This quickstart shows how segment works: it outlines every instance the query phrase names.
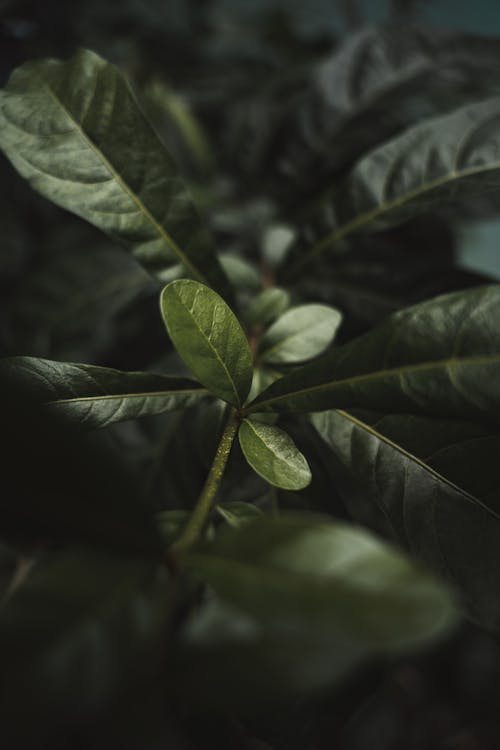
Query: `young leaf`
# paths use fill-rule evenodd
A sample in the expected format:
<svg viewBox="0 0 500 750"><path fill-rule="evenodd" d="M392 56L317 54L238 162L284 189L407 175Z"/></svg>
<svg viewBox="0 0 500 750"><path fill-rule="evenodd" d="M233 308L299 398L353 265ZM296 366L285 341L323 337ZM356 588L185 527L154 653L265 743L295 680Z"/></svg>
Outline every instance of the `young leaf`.
<svg viewBox="0 0 500 750"><path fill-rule="evenodd" d="M247 408L248 412L268 411L319 411L334 408L349 409L356 408L463 418L472 417L490 422L500 419L500 285L493 285L441 296L397 313L377 328L275 382L258 396Z"/></svg>
<svg viewBox="0 0 500 750"><path fill-rule="evenodd" d="M172 593L167 569L152 560L130 558L80 549L58 552L53 559L39 563L24 583L4 601L0 614L0 651L2 663L2 679L0 685L0 709L3 716L3 738L20 747L49 746L61 732L77 720L91 723L122 693L124 684L132 685L154 674L165 645L172 606ZM23 721L27 711L31 721Z"/></svg>
<svg viewBox="0 0 500 750"><path fill-rule="evenodd" d="M337 485L351 511L356 511L349 499L353 497L353 481L369 502L378 505L388 520L399 542L459 589L462 604L468 615L481 626L498 633L500 629L500 603L496 594L499 586L500 552L500 511L498 469L498 457L500 450L500 428L481 422L393 413L389 408L383 412L324 412L312 416L312 422L332 452L331 459L338 477L345 466L344 481Z"/></svg>
<svg viewBox="0 0 500 750"><path fill-rule="evenodd" d="M212 671L207 677L219 688L217 665L227 677L243 664L248 668L249 683L244 689L277 691L278 695L300 693L338 680L348 669L374 655L422 645L447 631L455 619L454 605L447 589L419 567L365 531L319 517L300 514L281 514L278 518L264 517L235 528L222 528L213 541L186 554L180 563L207 582L228 608L222 633L202 621L185 634L191 646L200 651L202 658L214 651L225 658L209 663ZM239 627L231 632L232 621L239 614ZM228 680L236 691L242 693L237 680Z"/></svg>
<svg viewBox="0 0 500 750"><path fill-rule="evenodd" d="M288 364L297 363L315 357L325 350L334 338L342 318L341 313L336 309L320 304L308 304L292 308L282 314L266 332L261 340L259 350L261 359L265 362L276 364Z"/></svg>
<svg viewBox="0 0 500 750"><path fill-rule="evenodd" d="M288 308L290 303L290 296L287 291L278 287L272 287L264 290L253 299L246 310L245 319L249 326L264 325L268 324L274 320Z"/></svg>
<svg viewBox="0 0 500 750"><path fill-rule="evenodd" d="M173 161L140 110L120 70L89 50L79 50L69 61L43 60L26 63L13 73L5 89L0 92L0 147L18 171L41 193L59 205L81 216L131 249L135 257L149 269L161 270L180 261L188 273L218 289L223 294L229 294L227 281L215 254L211 239L199 218Z"/></svg>
<svg viewBox="0 0 500 750"><path fill-rule="evenodd" d="M324 251L355 232L388 228L419 214L444 205L455 204L477 196L478 192L498 190L500 186L500 138L498 125L500 121L500 98L496 97L467 105L447 115L426 120L372 151L357 163L344 182L335 192L334 203L335 225L331 233L315 244L307 257Z"/></svg>
<svg viewBox="0 0 500 750"><path fill-rule="evenodd" d="M0 359L0 369L3 382L15 384L19 387L24 387L32 400L46 405L56 412L87 428L103 428L113 423L190 407L207 394L207 390L194 381L142 372L125 372L113 369L83 364L67 363L31 357L11 357Z"/></svg>
<svg viewBox="0 0 500 750"><path fill-rule="evenodd" d="M216 505L216 510L228 525L236 528L257 518L262 517L263 511L253 503L239 501L235 501Z"/></svg>
<svg viewBox="0 0 500 750"><path fill-rule="evenodd" d="M162 292L160 303L162 316L173 343L184 361L202 383L215 395L236 407L241 407L250 390L252 379L252 355L245 335L235 315L222 299L214 291L199 283L191 280L176 280L167 285Z"/></svg>
<svg viewBox="0 0 500 750"><path fill-rule="evenodd" d="M309 484L311 480L311 473L307 462L302 453L298 450L290 436L285 432L276 426L248 420L244 420L241 424L238 433L240 445L247 461L256 472L272 485L289 490L300 490Z"/></svg>

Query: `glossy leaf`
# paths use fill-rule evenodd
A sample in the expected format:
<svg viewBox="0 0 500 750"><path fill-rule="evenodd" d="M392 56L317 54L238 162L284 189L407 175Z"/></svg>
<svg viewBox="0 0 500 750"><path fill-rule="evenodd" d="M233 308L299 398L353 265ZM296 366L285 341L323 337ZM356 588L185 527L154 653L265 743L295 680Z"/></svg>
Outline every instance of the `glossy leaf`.
<svg viewBox="0 0 500 750"><path fill-rule="evenodd" d="M2 662L2 677L0 681L0 707L3 717L3 738L24 747L38 747L65 730L77 720L91 723L122 693L124 686L146 679L157 670L159 657L164 649L172 606L172 595L167 569L150 560L129 558L85 550L76 549L62 552L38 564L23 584L4 600L0 613L0 650ZM28 712L31 721L24 721Z"/></svg>
<svg viewBox="0 0 500 750"><path fill-rule="evenodd" d="M275 382L249 405L248 411L318 411L334 408L348 409L357 408L448 417L481 419L490 422L500 419L500 286L492 285L442 296L398 312L377 328Z"/></svg>
<svg viewBox="0 0 500 750"><path fill-rule="evenodd" d="M26 63L15 71L0 96L0 147L23 177L29 180L34 188L59 205L81 216L131 249L135 257L149 269L161 270L180 261L189 274L212 285L224 294L229 294L225 276L219 264L209 235L200 220L172 159L143 115L119 70L89 50L80 50L68 61L44 60Z"/></svg>
<svg viewBox="0 0 500 750"><path fill-rule="evenodd" d="M378 506L389 521L397 540L414 555L422 559L459 591L463 607L469 616L483 627L498 633L500 629L500 605L497 594L499 585L500 491L497 466L500 447L500 427L485 421L446 419L441 416L427 417L393 413L389 405L384 412L325 412L313 415L313 424L332 451L333 467L342 466L348 470L344 482L338 485L351 512L356 512L356 506L350 502L355 484L368 502Z"/></svg>
<svg viewBox="0 0 500 750"><path fill-rule="evenodd" d="M311 480L311 474L307 461L297 448L292 439L288 434L276 426L248 420L244 420L241 424L238 433L240 445L247 461L256 472L272 485L285 489L292 490L301 489L309 484Z"/></svg>
<svg viewBox="0 0 500 750"><path fill-rule="evenodd" d="M372 151L358 162L328 202L334 204L334 229L311 249L311 255L320 253L356 232L380 230L396 225L414 216L443 206L456 205L487 191L499 190L500 184L500 140L498 125L500 121L500 98L492 98L467 105L447 115L426 120Z"/></svg>
<svg viewBox="0 0 500 750"><path fill-rule="evenodd" d="M189 280L177 280L164 287L161 297L161 312L169 334L179 354L198 379L215 395L236 407L241 407L250 389L252 378L252 357L246 337L236 317L221 297L212 290L197 282Z"/></svg>
<svg viewBox="0 0 500 750"><path fill-rule="evenodd" d="M194 381L142 372L125 372L113 369L83 364L68 363L30 357L11 357L0 359L0 368L5 382L13 382L19 387L24 387L32 400L47 405L57 414L61 414L87 428L103 428L113 423L190 407L207 394L207 390Z"/></svg>
<svg viewBox="0 0 500 750"><path fill-rule="evenodd" d="M278 287L272 287L264 290L253 299L246 310L245 318L248 325L253 326L269 324L285 311L289 307L290 301L290 295L286 290Z"/></svg>
<svg viewBox="0 0 500 750"><path fill-rule="evenodd" d="M265 362L276 364L289 364L301 362L314 357L322 353L332 341L342 320L341 313L335 309L321 304L309 304L291 308L281 315L266 332L260 342L260 358Z"/></svg>
<svg viewBox="0 0 500 750"><path fill-rule="evenodd" d="M206 659L212 649L220 656L218 663L226 680L244 665L249 682L240 687L231 680L232 689L240 692L260 686L266 696L272 690L281 695L310 690L338 680L350 668L373 655L421 645L445 633L455 619L453 603L447 590L428 574L367 532L317 516L284 514L276 518L261 518L235 529L221 528L214 541L190 552L183 560L183 565L209 583L228 610L218 629L203 621L203 612L198 615L198 627L188 628L185 637ZM216 667L213 662L208 677L219 687Z"/></svg>

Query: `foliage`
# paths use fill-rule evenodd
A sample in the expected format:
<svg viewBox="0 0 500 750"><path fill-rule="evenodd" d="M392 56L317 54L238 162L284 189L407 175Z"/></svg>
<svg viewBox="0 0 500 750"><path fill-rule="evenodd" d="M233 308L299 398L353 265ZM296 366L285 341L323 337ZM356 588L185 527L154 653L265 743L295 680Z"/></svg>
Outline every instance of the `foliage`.
<svg viewBox="0 0 500 750"><path fill-rule="evenodd" d="M251 66L262 86L253 85L234 48L234 73L221 88L223 64L200 30L211 14L182 3L198 22L199 46L176 72L154 44L141 46L142 70L113 64L85 48L66 59L40 58L17 66L0 93L0 148L15 169L6 166L6 257L17 257L19 266L6 264L2 284L16 289L7 301L0 372L0 397L7 444L0 497L2 584L0 623L2 735L16 748L98 746L195 748L197 740L187 720L220 722L204 738L209 747L268 747L251 736L262 718L341 690L362 671L436 646L466 617L493 633L500 633L497 457L500 445L500 286L454 267L452 230L457 217L499 212L500 60L496 46L476 37L410 28L370 27L339 45L301 40L281 16L266 18ZM88 3L83 27L101 4ZM135 19L136 4L125 3L123 12ZM156 38L151 18L142 31Z"/></svg>

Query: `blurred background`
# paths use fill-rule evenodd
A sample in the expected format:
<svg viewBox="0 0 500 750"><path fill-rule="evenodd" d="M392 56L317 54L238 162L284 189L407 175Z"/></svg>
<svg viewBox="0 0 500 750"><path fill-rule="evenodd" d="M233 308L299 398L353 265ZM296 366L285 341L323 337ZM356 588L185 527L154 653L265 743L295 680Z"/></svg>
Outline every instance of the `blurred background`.
<svg viewBox="0 0 500 750"><path fill-rule="evenodd" d="M221 248L231 256L255 261L282 219L277 205L287 204L289 184L269 165L289 157L279 151L279 141L293 141L293 117L285 124L286 115L300 110L307 82L323 62L372 24L389 24L387 33L396 35L402 25L487 35L493 50L500 33L500 3L496 0L232 0L138 0L67 2L51 0L0 0L0 80L4 84L13 68L32 57L68 57L77 46L90 47L125 70L143 106L176 159ZM148 276L136 262L95 229L36 195L0 156L0 354L23 354L131 369L171 369L175 366L157 310L159 281ZM264 739L255 748L416 750L493 750L500 747L500 643L469 624L452 641L429 655L371 669L350 681L341 691L252 727L253 734ZM379 261L367 260L362 246L352 264L341 272L353 279L361 268L373 284L386 283L376 315L381 317L399 306L444 290L500 278L499 221L471 217L452 223L419 223L417 237L437 237L441 258L428 274L430 261L404 233L391 235L391 243L407 242L410 254L394 262L390 280L384 266L393 246L381 247ZM115 456L125 447L133 450L137 478L147 473L151 498L166 488L187 503L196 495L204 470L203 427L193 423L192 434L177 443L179 476L161 476L161 452L151 446L171 446L177 425L174 419L161 434L157 423L110 432ZM369 323L354 303L344 300L353 320L344 337L365 330ZM189 476L182 469L182 452L194 443L201 459ZM238 732L233 727L216 747L237 747ZM251 287L249 270L236 264L233 269ZM500 89L499 75L490 84L489 93Z"/></svg>

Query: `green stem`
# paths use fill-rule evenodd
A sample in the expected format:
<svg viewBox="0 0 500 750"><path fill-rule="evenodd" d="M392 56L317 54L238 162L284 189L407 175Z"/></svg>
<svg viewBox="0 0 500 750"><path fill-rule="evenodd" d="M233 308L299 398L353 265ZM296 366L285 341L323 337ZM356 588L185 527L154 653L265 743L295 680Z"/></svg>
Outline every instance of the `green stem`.
<svg viewBox="0 0 500 750"><path fill-rule="evenodd" d="M234 409L230 414L223 433L216 451L214 459L204 486L197 503L180 537L173 546L174 551L185 549L197 541L202 532L213 506L224 472L239 424L235 416Z"/></svg>

